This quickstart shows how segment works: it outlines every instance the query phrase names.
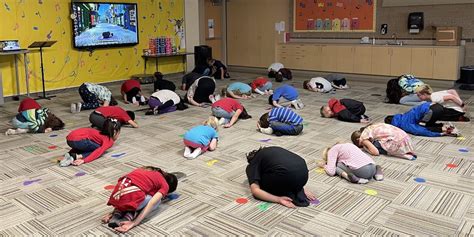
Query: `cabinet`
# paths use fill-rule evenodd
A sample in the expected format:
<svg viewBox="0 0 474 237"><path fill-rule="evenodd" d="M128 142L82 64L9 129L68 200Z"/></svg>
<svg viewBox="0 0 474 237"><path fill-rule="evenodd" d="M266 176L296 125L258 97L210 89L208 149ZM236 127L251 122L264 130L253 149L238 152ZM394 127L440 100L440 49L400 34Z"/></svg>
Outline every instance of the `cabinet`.
<svg viewBox="0 0 474 237"><path fill-rule="evenodd" d="M368 46L363 46L359 47L355 46L354 49L354 55L353 53L354 58L353 63L354 61L353 71L354 73L365 74L370 74L371 72L372 56L372 47Z"/></svg>
<svg viewBox="0 0 474 237"><path fill-rule="evenodd" d="M460 65L459 60L453 60L459 58L460 53L458 48L434 48L433 55L434 55L433 60L433 79L446 79L457 80L459 74L461 63Z"/></svg>
<svg viewBox="0 0 474 237"><path fill-rule="evenodd" d="M354 68L354 47L352 46L338 46L336 47L337 59L337 67L336 67L338 72L351 73L353 72Z"/></svg>
<svg viewBox="0 0 474 237"><path fill-rule="evenodd" d="M413 48L412 51L412 61L411 74L421 78L432 78L433 76L433 64L434 62L433 57L434 53L433 52L433 48L427 47L425 48Z"/></svg>
<svg viewBox="0 0 474 237"><path fill-rule="evenodd" d="M399 76L411 72L412 58L412 49L407 47L391 47L390 50L391 51L390 58L390 75L393 76Z"/></svg>
<svg viewBox="0 0 474 237"><path fill-rule="evenodd" d="M371 70L371 74L378 75L390 75L390 63L391 63L390 59L391 57L390 52L390 48L388 47L373 47L372 50L372 59Z"/></svg>
<svg viewBox="0 0 474 237"><path fill-rule="evenodd" d="M321 49L321 57L322 59L320 71L327 71L336 72L337 70L337 46L329 45L323 45Z"/></svg>

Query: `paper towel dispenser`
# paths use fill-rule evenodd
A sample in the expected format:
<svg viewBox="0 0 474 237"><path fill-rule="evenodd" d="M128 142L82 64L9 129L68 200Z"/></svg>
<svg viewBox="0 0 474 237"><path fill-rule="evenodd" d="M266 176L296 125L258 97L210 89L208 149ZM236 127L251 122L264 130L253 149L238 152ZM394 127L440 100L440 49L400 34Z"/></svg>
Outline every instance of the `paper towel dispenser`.
<svg viewBox="0 0 474 237"><path fill-rule="evenodd" d="M424 16L423 12L413 12L409 14L408 19L408 29L410 34L417 34L424 29Z"/></svg>

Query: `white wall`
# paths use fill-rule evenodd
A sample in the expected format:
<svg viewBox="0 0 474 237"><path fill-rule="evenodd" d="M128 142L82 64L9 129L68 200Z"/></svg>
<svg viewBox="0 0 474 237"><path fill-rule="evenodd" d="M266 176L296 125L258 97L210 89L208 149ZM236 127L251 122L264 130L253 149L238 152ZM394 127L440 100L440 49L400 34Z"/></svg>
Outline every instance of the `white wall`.
<svg viewBox="0 0 474 237"><path fill-rule="evenodd" d="M185 0L185 32L186 52L194 52L194 46L200 45L200 23L199 4L200 0ZM187 55L187 71L191 71L195 65L194 59L194 55Z"/></svg>

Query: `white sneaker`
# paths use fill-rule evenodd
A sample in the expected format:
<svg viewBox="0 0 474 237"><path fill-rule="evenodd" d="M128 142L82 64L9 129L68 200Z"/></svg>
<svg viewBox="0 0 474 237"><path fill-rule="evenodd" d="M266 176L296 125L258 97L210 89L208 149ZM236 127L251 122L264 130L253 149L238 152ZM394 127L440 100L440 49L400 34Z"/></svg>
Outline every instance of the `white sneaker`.
<svg viewBox="0 0 474 237"><path fill-rule="evenodd" d="M76 105L77 107L76 103L71 103L70 108L71 113L76 113L77 110L75 109L77 108Z"/></svg>
<svg viewBox="0 0 474 237"><path fill-rule="evenodd" d="M69 166L73 163L74 159L69 153L66 153L64 156L63 160L60 161L59 166L61 167L65 167Z"/></svg>
<svg viewBox="0 0 474 237"><path fill-rule="evenodd" d="M220 126L221 125L224 125L226 123L226 119L222 117L223 118L220 118L218 122Z"/></svg>
<svg viewBox="0 0 474 237"><path fill-rule="evenodd" d="M201 153L201 148L196 148L188 158L189 159L194 159L198 157Z"/></svg>
<svg viewBox="0 0 474 237"><path fill-rule="evenodd" d="M186 146L184 152L184 157L186 158L190 158L191 153L192 153L190 148Z"/></svg>
<svg viewBox="0 0 474 237"><path fill-rule="evenodd" d="M76 112L80 112L82 108L82 104L83 103L79 102L76 104Z"/></svg>

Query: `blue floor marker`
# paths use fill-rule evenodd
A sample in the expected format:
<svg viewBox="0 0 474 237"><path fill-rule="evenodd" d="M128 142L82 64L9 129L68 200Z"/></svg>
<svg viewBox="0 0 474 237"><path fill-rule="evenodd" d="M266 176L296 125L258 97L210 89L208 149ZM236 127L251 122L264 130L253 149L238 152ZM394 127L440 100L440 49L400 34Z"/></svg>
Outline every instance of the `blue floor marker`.
<svg viewBox="0 0 474 237"><path fill-rule="evenodd" d="M420 183L424 183L427 181L423 178L420 178L418 177L413 180L416 182Z"/></svg>
<svg viewBox="0 0 474 237"><path fill-rule="evenodd" d="M57 137L59 135L55 134L52 134L48 137Z"/></svg>
<svg viewBox="0 0 474 237"><path fill-rule="evenodd" d="M178 199L180 195L176 193L172 193L168 195L167 194L167 198L170 200L173 200Z"/></svg>
<svg viewBox="0 0 474 237"><path fill-rule="evenodd" d="M466 148L460 148L459 150L460 152L464 152L465 153L470 151Z"/></svg>
<svg viewBox="0 0 474 237"><path fill-rule="evenodd" d="M117 153L119 154L114 154L110 157L115 158L119 158L125 155L127 153Z"/></svg>

